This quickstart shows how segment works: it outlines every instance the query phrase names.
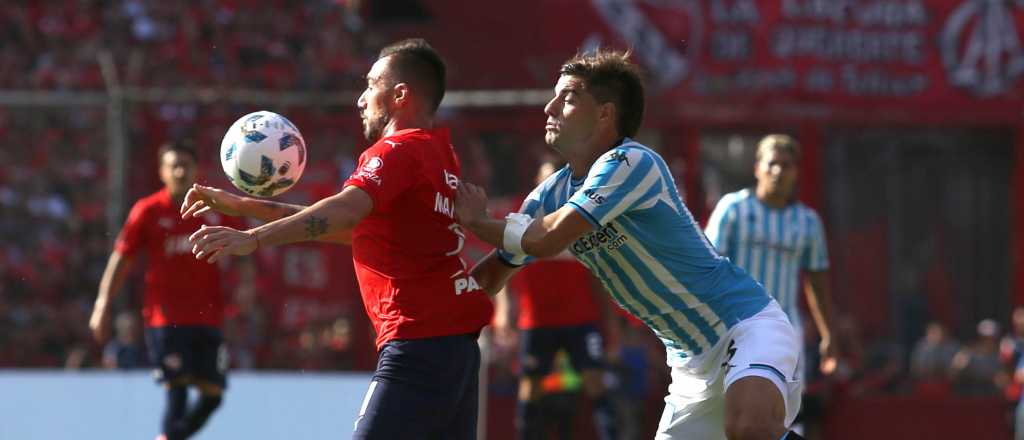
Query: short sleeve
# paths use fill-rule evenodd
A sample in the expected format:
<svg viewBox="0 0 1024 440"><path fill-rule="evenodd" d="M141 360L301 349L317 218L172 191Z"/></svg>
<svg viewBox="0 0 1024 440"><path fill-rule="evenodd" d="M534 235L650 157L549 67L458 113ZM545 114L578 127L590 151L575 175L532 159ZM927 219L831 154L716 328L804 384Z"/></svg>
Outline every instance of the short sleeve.
<svg viewBox="0 0 1024 440"><path fill-rule="evenodd" d="M721 255L728 256L735 251L731 243L734 238L736 223L737 210L735 208L736 204L733 197L728 194L719 200L709 219L705 233L708 239Z"/></svg>
<svg viewBox="0 0 1024 440"><path fill-rule="evenodd" d="M809 211L806 217L807 225L809 229L809 237L807 244L801 263L802 269L813 272L828 270L829 264L826 239L823 226L819 216L813 211Z"/></svg>
<svg viewBox="0 0 1024 440"><path fill-rule="evenodd" d="M631 210L653 206L663 189L664 184L660 169L651 153L639 148L620 148L609 151L600 157L592 167L581 188L568 202L579 211L595 227L601 227L621 215Z"/></svg>
<svg viewBox="0 0 1024 440"><path fill-rule="evenodd" d="M415 160L410 156L409 149L415 146L404 143L398 147L393 147L387 143L381 142L368 149L361 155L356 169L346 181L343 186L356 186L363 190L370 195L374 203L374 210L385 209L389 207L399 195L412 186L417 174Z"/></svg>
<svg viewBox="0 0 1024 440"><path fill-rule="evenodd" d="M144 203L140 201L133 206L115 242L114 249L119 253L126 256L135 254L144 244L145 235L144 230L146 217L149 211Z"/></svg>

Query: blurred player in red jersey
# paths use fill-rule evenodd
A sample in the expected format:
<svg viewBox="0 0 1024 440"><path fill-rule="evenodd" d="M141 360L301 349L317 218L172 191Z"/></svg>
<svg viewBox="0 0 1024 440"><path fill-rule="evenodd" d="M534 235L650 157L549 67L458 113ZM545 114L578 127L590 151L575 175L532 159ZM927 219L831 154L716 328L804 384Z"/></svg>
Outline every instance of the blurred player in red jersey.
<svg viewBox="0 0 1024 440"><path fill-rule="evenodd" d="M145 321L145 334L151 362L157 369L157 378L167 389L167 403L162 423L162 438L169 440L185 439L199 430L220 404L225 387L228 362L221 329L224 321L224 295L219 268L196 261L190 251L189 235L205 223L239 225L237 221L212 213L203 217L182 219L177 209L196 180L197 160L195 151L183 145L170 143L162 146L158 153L160 178L164 185L163 189L138 201L133 207L117 239L103 276L89 325L97 342L103 343L110 337L111 301L119 292L137 256L142 253L146 260L145 284L142 314ZM200 394L198 401L189 408L187 386L196 386Z"/></svg>
<svg viewBox="0 0 1024 440"><path fill-rule="evenodd" d="M353 260L365 308L377 333L378 364L355 424L354 439L438 438L467 439L476 438L478 377L480 354L476 337L492 316L492 305L459 256L465 238L454 218L454 195L459 182L460 166L446 130L433 127L434 116L445 91L445 66L439 55L422 39L403 40L383 49L367 75L367 87L357 102L367 139L376 142L360 156L358 167L339 192L306 208L233 195L219 190L196 186L189 193L181 210L186 217L212 209L274 221L247 231L218 227L204 227L190 237L197 258L213 262L228 255L244 255L263 247L310 240L350 241L353 248Z"/></svg>
<svg viewBox="0 0 1024 440"><path fill-rule="evenodd" d="M612 313L603 307L607 304L606 296L588 270L566 251L554 257L539 260L525 268L511 279L505 292L496 296L498 314L495 330L500 333L510 333L512 307L508 303L512 294L518 297L518 312L517 326L520 331L520 366L521 374L518 393L516 426L521 440L544 438L544 419L542 379L551 372L555 356L559 350L565 350L573 368L581 372L583 393L592 400L593 416L597 433L602 440L612 440L618 437L614 406L608 396L604 381L605 365L604 344L599 328L602 312ZM536 183L540 183L563 165L552 156L541 163ZM613 325L607 325L606 330L612 331L617 328Z"/></svg>

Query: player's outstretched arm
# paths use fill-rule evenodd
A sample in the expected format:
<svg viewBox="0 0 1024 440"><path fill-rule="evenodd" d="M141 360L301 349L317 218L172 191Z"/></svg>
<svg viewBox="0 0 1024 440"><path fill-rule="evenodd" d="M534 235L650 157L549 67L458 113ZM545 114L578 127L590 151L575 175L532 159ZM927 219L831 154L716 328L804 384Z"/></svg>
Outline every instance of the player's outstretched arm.
<svg viewBox="0 0 1024 440"><path fill-rule="evenodd" d="M194 184L187 193L180 209L183 219L198 217L211 210L230 216L243 216L268 222L280 219L294 214L302 210L305 206L270 201L236 195L226 191L211 187Z"/></svg>
<svg viewBox="0 0 1024 440"><path fill-rule="evenodd" d="M458 187L455 208L460 223L482 240L515 254L525 254L537 257L548 257L556 255L566 249L570 244L581 236L593 230L591 225L573 206L567 205L540 219L531 220L525 231L516 229L508 219L494 219L486 215L487 196L483 189L473 184L462 182Z"/></svg>
<svg viewBox="0 0 1024 440"><path fill-rule="evenodd" d="M373 207L373 201L369 194L355 186L347 186L340 193L324 199L294 214L246 231L217 226L213 227L204 226L189 237L196 258L212 263L227 255L247 255L259 248L303 241L315 241L350 231L365 217L370 213Z"/></svg>
<svg viewBox="0 0 1024 440"><path fill-rule="evenodd" d="M194 184L192 188L188 191L180 209L183 219L200 216L212 210L230 216L243 216L269 222L284 218L295 214L303 210L307 206L283 203L236 195L216 188ZM320 241L347 244L351 243L351 230L345 230L326 235L316 241Z"/></svg>
<svg viewBox="0 0 1024 440"><path fill-rule="evenodd" d="M496 251L493 251L478 262L471 270L470 274L487 294L493 297L504 288L507 282L520 268L511 266L501 261Z"/></svg>
<svg viewBox="0 0 1024 440"><path fill-rule="evenodd" d="M102 344L109 340L110 334L111 312L110 308L112 300L120 291L134 261L133 257L123 255L115 250L110 257L100 282L99 290L89 322L89 327L96 342Z"/></svg>

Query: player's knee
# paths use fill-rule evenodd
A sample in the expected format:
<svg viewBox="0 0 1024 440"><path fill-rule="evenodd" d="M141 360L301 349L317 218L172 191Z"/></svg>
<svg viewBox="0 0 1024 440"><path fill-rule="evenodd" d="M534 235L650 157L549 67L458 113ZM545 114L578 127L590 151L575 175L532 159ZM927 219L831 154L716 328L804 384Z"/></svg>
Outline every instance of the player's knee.
<svg viewBox="0 0 1024 440"><path fill-rule="evenodd" d="M221 394L212 395L204 394L200 394L200 405L204 406L207 410L211 412L215 410L222 404L223 398Z"/></svg>
<svg viewBox="0 0 1024 440"><path fill-rule="evenodd" d="M197 388L202 396L221 396L225 390L219 385L207 382L199 381L193 382Z"/></svg>
<svg viewBox="0 0 1024 440"><path fill-rule="evenodd" d="M758 414L754 412L743 412L730 414L726 419L725 424L726 437L730 440L767 440L778 439L785 430L774 418L767 414Z"/></svg>
<svg viewBox="0 0 1024 440"><path fill-rule="evenodd" d="M772 437L772 433L778 431L772 422L764 419L758 419L758 417L735 417L725 421L725 437L731 440L765 440L779 437Z"/></svg>
<svg viewBox="0 0 1024 440"><path fill-rule="evenodd" d="M525 376L520 379L518 397L520 401L533 401L539 399L542 393L541 381L539 377Z"/></svg>

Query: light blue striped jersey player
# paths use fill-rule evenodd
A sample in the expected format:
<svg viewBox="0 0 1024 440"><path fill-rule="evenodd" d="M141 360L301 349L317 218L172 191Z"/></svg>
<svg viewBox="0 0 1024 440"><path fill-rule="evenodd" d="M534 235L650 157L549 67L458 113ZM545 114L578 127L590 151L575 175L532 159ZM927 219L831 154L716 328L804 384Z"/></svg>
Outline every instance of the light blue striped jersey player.
<svg viewBox="0 0 1024 440"><path fill-rule="evenodd" d="M718 254L708 241L682 201L668 167L659 154L626 137L623 143L603 154L594 164L585 178L573 179L569 165L550 176L534 190L523 203L520 212L539 218L556 211L565 204L571 205L594 226L594 230L571 244L569 250L602 281L605 287L622 307L651 327L666 346L670 365L681 365L684 359L706 352L719 341L729 328L762 310L771 300L762 287L743 271ZM499 255L507 264L524 265L530 258L499 251Z"/></svg>
<svg viewBox="0 0 1024 440"><path fill-rule="evenodd" d="M760 201L752 189L745 189L723 196L710 217L706 232L708 238L722 254L749 273L765 286L766 290L778 301L796 328L800 328L801 323L798 297L800 271L826 271L829 266L825 237L821 220L814 210L799 202L794 202L782 209L773 208Z"/></svg>

